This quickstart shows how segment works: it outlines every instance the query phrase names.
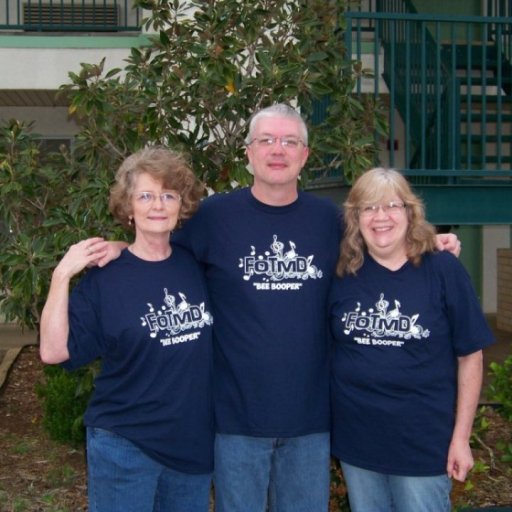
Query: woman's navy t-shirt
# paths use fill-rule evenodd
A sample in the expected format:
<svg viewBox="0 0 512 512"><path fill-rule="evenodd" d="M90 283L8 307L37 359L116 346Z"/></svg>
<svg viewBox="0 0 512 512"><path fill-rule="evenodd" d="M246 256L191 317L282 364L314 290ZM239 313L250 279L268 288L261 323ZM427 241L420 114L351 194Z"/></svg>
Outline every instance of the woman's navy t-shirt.
<svg viewBox="0 0 512 512"><path fill-rule="evenodd" d="M457 357L468 355L492 343L493 336L488 327L467 273L457 258L446 252L424 254L420 267L408 263L395 272L380 265L366 253L363 266L356 275L335 280L330 298L331 310L331 327L335 340L331 382L333 424L332 431L332 452L342 461L362 468L388 474L424 476L446 473L447 455L454 425L457 387Z"/></svg>
<svg viewBox="0 0 512 512"><path fill-rule="evenodd" d="M90 269L72 292L69 311L70 329L68 344L70 359L64 366L69 369L77 368L101 358L101 372L95 381L95 389L84 418L87 426L107 429L130 440L149 456L172 469L187 473L208 473L213 468L213 423L211 369L211 354L212 318L202 271L192 256L184 248L174 247L171 257L163 261L150 262L139 259L126 249L120 257L105 267Z"/></svg>

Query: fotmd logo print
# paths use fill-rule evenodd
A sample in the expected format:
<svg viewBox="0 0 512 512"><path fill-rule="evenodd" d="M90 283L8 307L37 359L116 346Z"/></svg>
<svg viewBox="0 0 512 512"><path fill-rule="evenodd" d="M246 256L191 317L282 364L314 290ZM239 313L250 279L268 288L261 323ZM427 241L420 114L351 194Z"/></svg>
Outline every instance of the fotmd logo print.
<svg viewBox="0 0 512 512"><path fill-rule="evenodd" d="M286 245L278 239L277 235L273 235L273 240L268 249L258 255L255 247L251 245L249 255L239 259L239 267L243 269L243 279L247 281L254 280L253 285L260 290L298 290L302 285L302 281L322 278L323 272L313 264L314 255L302 256L293 240ZM295 282L282 283L283 280L295 280Z"/></svg>
<svg viewBox="0 0 512 512"><path fill-rule="evenodd" d="M357 303L356 308L352 311L343 314L341 321L344 325L344 334L348 335L356 331L361 335L353 338L358 344L371 345L377 345L402 346L404 342L396 339L397 338L406 340L428 338L431 332L417 323L420 314L415 314L411 316L405 315L400 312L401 306L399 300L394 300L392 308L390 302L385 299L382 292L379 299L376 303L374 308L370 308L366 311L361 311L361 304ZM395 339L382 339L388 337Z"/></svg>
<svg viewBox="0 0 512 512"><path fill-rule="evenodd" d="M189 303L185 294L178 292L179 302L174 295L169 294L166 287L164 290L164 302L158 310L150 303L148 303L149 312L141 318L142 326L150 328L150 338L155 338L159 336L165 336L159 340L164 345L168 345L192 341L198 339L201 333L200 330L193 332L188 332L179 336L175 336L191 329L200 329L206 325L213 325L213 318L210 312L206 311L204 302L197 305Z"/></svg>

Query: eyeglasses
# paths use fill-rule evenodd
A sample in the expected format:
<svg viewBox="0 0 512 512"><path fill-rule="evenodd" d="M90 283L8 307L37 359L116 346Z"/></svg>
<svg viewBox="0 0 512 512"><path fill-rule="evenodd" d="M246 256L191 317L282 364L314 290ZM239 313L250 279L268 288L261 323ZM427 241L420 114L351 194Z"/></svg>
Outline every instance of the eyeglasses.
<svg viewBox="0 0 512 512"><path fill-rule="evenodd" d="M297 149L299 146L299 144L306 145L303 141L297 138L293 137L285 137L265 136L261 136L253 139L249 144L254 144L260 147L264 148L273 146L278 140L282 148L289 149Z"/></svg>
<svg viewBox="0 0 512 512"><path fill-rule="evenodd" d="M156 194L149 192L144 191L142 192L137 192L134 196L137 201L142 204L152 204L158 197L162 204L166 205L178 204L181 200L181 196L176 192L165 192L160 194Z"/></svg>
<svg viewBox="0 0 512 512"><path fill-rule="evenodd" d="M378 205L376 204L370 205L366 205L359 208L359 212L360 216L371 217L375 216L381 208L385 214L392 215L396 215L402 212L407 206L404 202L400 201L390 201L390 202Z"/></svg>

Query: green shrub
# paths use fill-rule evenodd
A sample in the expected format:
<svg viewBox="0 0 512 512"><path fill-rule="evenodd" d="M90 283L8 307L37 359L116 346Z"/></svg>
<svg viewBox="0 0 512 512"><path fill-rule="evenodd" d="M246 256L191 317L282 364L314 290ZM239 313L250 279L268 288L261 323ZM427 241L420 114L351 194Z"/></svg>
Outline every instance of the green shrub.
<svg viewBox="0 0 512 512"><path fill-rule="evenodd" d="M85 442L85 430L83 422L83 416L93 388L93 380L97 370L95 364L75 371L69 372L58 366L46 366L44 370L45 380L36 386L37 393L43 400L43 425L52 439L74 445Z"/></svg>
<svg viewBox="0 0 512 512"><path fill-rule="evenodd" d="M512 422L512 354L504 360L503 364L499 364L495 362L491 362L489 366L492 379L487 391L487 397L500 405L498 411L507 421ZM512 465L512 438L509 439L498 442L497 447L502 453L501 457L501 461Z"/></svg>
<svg viewBox="0 0 512 512"><path fill-rule="evenodd" d="M488 388L487 395L489 399L499 403L501 405L500 412L508 421L512 421L512 354L501 365L493 361L490 365L490 372L492 376L492 381Z"/></svg>

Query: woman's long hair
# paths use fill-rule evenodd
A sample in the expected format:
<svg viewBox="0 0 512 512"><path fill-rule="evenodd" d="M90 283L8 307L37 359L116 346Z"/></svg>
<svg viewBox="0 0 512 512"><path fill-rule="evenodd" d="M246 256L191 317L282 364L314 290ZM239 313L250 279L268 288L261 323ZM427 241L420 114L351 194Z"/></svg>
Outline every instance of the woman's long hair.
<svg viewBox="0 0 512 512"><path fill-rule="evenodd" d="M367 248L359 227L359 212L362 205L379 204L382 200L393 196L398 198L405 203L408 222L408 226L406 234L406 249L408 259L415 265L419 265L423 253L433 251L435 247L435 228L425 219L425 209L422 200L414 193L405 177L395 169L375 168L364 173L354 184L344 204L345 233L340 246L340 254L337 266L337 276L349 274L355 275L364 262L364 254Z"/></svg>

